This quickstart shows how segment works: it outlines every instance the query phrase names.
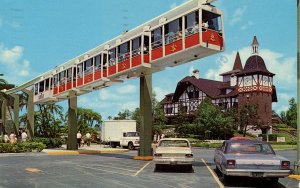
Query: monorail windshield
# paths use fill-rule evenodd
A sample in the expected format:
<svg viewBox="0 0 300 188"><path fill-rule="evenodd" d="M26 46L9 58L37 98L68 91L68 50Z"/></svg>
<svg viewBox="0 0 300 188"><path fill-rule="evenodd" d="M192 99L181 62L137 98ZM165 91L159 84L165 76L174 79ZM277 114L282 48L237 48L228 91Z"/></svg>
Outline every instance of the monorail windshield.
<svg viewBox="0 0 300 188"><path fill-rule="evenodd" d="M221 19L221 15L216 14L205 10L203 10L202 13L202 26L208 27L208 29L214 30L220 32L222 32Z"/></svg>

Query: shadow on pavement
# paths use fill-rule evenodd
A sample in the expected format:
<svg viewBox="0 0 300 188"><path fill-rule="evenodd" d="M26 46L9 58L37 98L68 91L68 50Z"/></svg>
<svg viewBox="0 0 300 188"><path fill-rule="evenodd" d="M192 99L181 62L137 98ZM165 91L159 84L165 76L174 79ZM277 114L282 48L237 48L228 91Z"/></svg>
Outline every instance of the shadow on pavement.
<svg viewBox="0 0 300 188"><path fill-rule="evenodd" d="M154 170L154 172L159 173L167 172L170 173L194 173L194 169L192 167L184 165L163 165L156 167Z"/></svg>

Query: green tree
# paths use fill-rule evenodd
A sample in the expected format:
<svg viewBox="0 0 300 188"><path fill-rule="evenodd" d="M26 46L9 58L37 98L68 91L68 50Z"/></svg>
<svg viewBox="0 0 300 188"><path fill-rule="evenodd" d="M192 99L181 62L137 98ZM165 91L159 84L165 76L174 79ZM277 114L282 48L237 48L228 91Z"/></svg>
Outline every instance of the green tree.
<svg viewBox="0 0 300 188"><path fill-rule="evenodd" d="M232 128L233 122L233 118L229 116L226 116L219 108L212 104L211 100L207 96L201 103L198 108L196 113L196 117L194 122L196 126L195 129L196 132L200 137L205 138L209 137L210 138L219 138L226 139L232 136L233 133Z"/></svg>
<svg viewBox="0 0 300 188"><path fill-rule="evenodd" d="M288 124L287 120L286 111L281 111L280 113L280 117L281 121L285 124Z"/></svg>
<svg viewBox="0 0 300 188"><path fill-rule="evenodd" d="M184 131L187 124L189 124L189 119L186 113L186 107L181 103L179 103L178 106L178 112L174 119L173 118L173 122L175 126L175 132L180 135L178 136L184 137L186 135L186 131Z"/></svg>
<svg viewBox="0 0 300 188"><path fill-rule="evenodd" d="M165 117L163 105L160 104L156 98L156 94L154 93L153 92L152 99L152 104L153 122L153 134L160 135L163 133L163 128L164 130L167 120L167 118Z"/></svg>
<svg viewBox="0 0 300 188"><path fill-rule="evenodd" d="M136 108L132 113L131 115L131 119L136 120L137 126L137 131L140 131L141 121L141 117L142 119L141 115L140 108Z"/></svg>
<svg viewBox="0 0 300 188"><path fill-rule="evenodd" d="M94 131L92 129L95 127L100 127L102 124L102 116L98 113L94 111L91 109L81 108L77 108L77 114L78 130L82 132L83 133L90 132Z"/></svg>
<svg viewBox="0 0 300 188"><path fill-rule="evenodd" d="M289 108L286 113L287 124L295 128L297 128L297 103L296 103L294 98L291 98L289 101Z"/></svg>
<svg viewBox="0 0 300 188"><path fill-rule="evenodd" d="M120 111L117 116L112 119L117 120L127 120L131 119L132 115L132 112L130 110L126 109L121 111Z"/></svg>
<svg viewBox="0 0 300 188"><path fill-rule="evenodd" d="M255 125L258 127L256 128L261 128L260 125L261 124L260 120L257 116L257 105L252 104L248 105L245 105L240 108L239 115L239 130L242 131L244 137L246 134L248 125Z"/></svg>

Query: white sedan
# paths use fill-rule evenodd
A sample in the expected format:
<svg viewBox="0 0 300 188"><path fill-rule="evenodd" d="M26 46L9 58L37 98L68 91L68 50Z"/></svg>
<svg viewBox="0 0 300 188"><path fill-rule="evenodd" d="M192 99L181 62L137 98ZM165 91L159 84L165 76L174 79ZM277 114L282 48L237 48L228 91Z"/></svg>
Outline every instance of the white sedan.
<svg viewBox="0 0 300 188"><path fill-rule="evenodd" d="M179 138L164 138L159 141L155 151L153 160L157 169L158 169L163 165L186 165L186 166L191 168L194 160L193 154L191 150L191 146L189 141L187 139Z"/></svg>

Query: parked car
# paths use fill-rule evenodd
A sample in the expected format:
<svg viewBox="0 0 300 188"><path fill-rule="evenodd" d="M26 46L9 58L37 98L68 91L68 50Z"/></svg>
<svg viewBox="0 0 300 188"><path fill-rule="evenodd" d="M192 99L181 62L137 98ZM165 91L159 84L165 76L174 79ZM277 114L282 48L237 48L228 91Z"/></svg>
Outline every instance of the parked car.
<svg viewBox="0 0 300 188"><path fill-rule="evenodd" d="M191 150L191 146L189 141L187 139L179 138L164 138L159 141L155 151L153 160L157 169L158 169L163 165L185 165L190 168L192 168L192 163L194 160L193 154Z"/></svg>
<svg viewBox="0 0 300 188"><path fill-rule="evenodd" d="M288 176L290 173L290 161L282 156L276 155L270 144L262 141L246 139L247 140L237 139L233 139L224 141L222 147L215 151L214 159L216 166L216 170L222 174L226 182L230 176L243 176L257 178L269 178L273 182L278 182L278 179Z"/></svg>

